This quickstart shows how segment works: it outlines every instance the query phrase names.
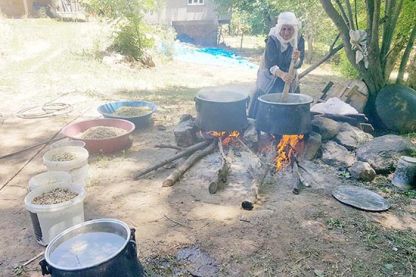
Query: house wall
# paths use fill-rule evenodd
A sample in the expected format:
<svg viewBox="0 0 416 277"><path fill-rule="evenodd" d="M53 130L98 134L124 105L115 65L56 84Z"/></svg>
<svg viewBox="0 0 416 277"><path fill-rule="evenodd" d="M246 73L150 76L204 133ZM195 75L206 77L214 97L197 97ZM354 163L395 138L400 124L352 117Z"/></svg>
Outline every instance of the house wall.
<svg viewBox="0 0 416 277"><path fill-rule="evenodd" d="M19 18L25 16L25 10L24 6L23 1L26 1L27 5L28 12L28 16L34 15L36 12L34 8L41 6L46 6L51 3L51 0L0 0L0 9L2 14L8 17L13 18Z"/></svg>
<svg viewBox="0 0 416 277"><path fill-rule="evenodd" d="M172 21L194 21L199 20L217 22L217 16L215 11L215 7L212 0L204 0L204 5L187 5L187 0L166 0L161 2L161 6L158 8L151 14L145 17L150 23L159 24L172 25Z"/></svg>
<svg viewBox="0 0 416 277"><path fill-rule="evenodd" d="M193 39L196 44L207 45L211 46L216 45L217 41L218 22L218 18L213 0L204 0L204 5L188 5L186 0L165 0L162 5L154 12L146 17L147 21L154 24L159 24L173 26L175 29L178 35L186 35Z"/></svg>
<svg viewBox="0 0 416 277"><path fill-rule="evenodd" d="M192 39L195 44L207 46L216 46L217 44L218 25L212 21L203 21L197 20L199 21L176 21L172 22L172 25L175 29L178 35L182 35L184 34L188 36Z"/></svg>

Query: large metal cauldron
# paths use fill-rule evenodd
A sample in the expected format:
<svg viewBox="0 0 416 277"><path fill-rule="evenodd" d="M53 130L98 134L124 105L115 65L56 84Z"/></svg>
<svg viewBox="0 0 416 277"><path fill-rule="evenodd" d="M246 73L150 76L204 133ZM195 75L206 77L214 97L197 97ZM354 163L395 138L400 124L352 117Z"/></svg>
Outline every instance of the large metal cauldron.
<svg viewBox="0 0 416 277"><path fill-rule="evenodd" d="M199 128L200 128L204 131L221 131L230 132L235 130L240 131L246 128L248 124L246 111L248 103L248 95L234 91L229 91L225 90L217 91L201 90L195 98L195 103L197 114L197 118L196 122Z"/></svg>
<svg viewBox="0 0 416 277"><path fill-rule="evenodd" d="M281 135L286 135L305 134L311 132L311 122L310 105L313 101L313 98L307 95L297 94L289 94L286 102L282 102L282 93L265 94L259 98L258 108L256 118L256 129L270 134Z"/></svg>
<svg viewBox="0 0 416 277"><path fill-rule="evenodd" d="M136 244L134 233L134 229L130 230L126 224L120 221L112 219L98 219L82 223L72 227L64 231L51 241L45 252L45 257L40 263L43 275L50 274L54 277L93 277L97 276L104 277L111 277L116 276L131 277L144 276L143 269L137 258Z"/></svg>

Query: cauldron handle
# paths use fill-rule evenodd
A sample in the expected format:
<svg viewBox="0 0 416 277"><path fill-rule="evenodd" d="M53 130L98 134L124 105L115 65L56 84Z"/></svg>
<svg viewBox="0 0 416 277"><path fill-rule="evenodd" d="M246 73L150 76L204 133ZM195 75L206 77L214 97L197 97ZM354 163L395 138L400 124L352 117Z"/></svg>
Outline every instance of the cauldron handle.
<svg viewBox="0 0 416 277"><path fill-rule="evenodd" d="M48 264L45 259L42 259L39 263L39 264L41 267L42 274L43 276L46 275L51 274L51 272L49 270Z"/></svg>
<svg viewBox="0 0 416 277"><path fill-rule="evenodd" d="M132 240L131 239L128 243L127 254L128 258L131 259L137 259L137 250L136 241Z"/></svg>
<svg viewBox="0 0 416 277"><path fill-rule="evenodd" d="M130 238L130 240L136 241L135 238L135 233L136 229L134 228L130 228L131 233Z"/></svg>

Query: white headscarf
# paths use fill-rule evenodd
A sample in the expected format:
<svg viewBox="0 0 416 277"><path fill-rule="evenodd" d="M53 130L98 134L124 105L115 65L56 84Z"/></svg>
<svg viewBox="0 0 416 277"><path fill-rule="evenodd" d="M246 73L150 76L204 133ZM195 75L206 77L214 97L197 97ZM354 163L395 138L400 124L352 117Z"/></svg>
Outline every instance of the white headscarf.
<svg viewBox="0 0 416 277"><path fill-rule="evenodd" d="M298 34L298 32L301 27L301 25L300 21L296 18L295 14L291 12L281 12L278 17L277 24L273 27L270 30L269 35L273 35L274 36L280 41L281 45L281 52L284 52L287 48L289 43L291 44L293 48L297 48ZM281 38L280 32L283 25L290 25L294 27L294 34L291 39L287 40L285 40L282 36Z"/></svg>

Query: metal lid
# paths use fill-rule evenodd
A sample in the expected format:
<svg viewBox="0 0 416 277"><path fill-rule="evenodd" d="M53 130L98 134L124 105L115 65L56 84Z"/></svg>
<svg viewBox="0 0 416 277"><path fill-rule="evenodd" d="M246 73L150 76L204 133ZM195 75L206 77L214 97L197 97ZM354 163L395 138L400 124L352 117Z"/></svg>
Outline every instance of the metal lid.
<svg viewBox="0 0 416 277"><path fill-rule="evenodd" d="M339 201L347 205L353 206L353 207L367 211L372 211L377 212L384 211L390 208L389 202L382 197L376 193L364 188L352 186L340 186L333 191L332 195Z"/></svg>
<svg viewBox="0 0 416 277"><path fill-rule="evenodd" d="M412 164L416 164L416 158L415 158L408 156L401 156L401 159L407 162Z"/></svg>
<svg viewBox="0 0 416 277"><path fill-rule="evenodd" d="M96 219L79 224L66 230L53 239L49 244L45 252L45 259L48 264L54 268L62 270L77 270L89 268L97 266L113 258L121 252L126 246L130 239L130 230L128 226L121 221L112 219Z"/></svg>
<svg viewBox="0 0 416 277"><path fill-rule="evenodd" d="M205 89L200 91L199 91L196 97L200 99L205 101L216 102L233 102L240 101L244 100L248 98L248 95L242 92L240 92L229 90L211 90Z"/></svg>
<svg viewBox="0 0 416 277"><path fill-rule="evenodd" d="M281 105L294 105L309 104L313 102L313 98L310 96L302 94L294 94L292 93L288 94L287 101L283 102L282 101L281 99L283 94L281 93L273 93L269 94L263 95L259 97L259 101L264 102L262 103Z"/></svg>

